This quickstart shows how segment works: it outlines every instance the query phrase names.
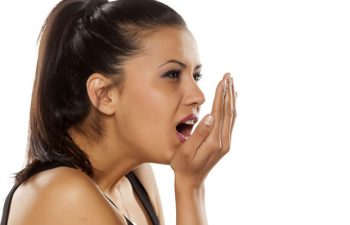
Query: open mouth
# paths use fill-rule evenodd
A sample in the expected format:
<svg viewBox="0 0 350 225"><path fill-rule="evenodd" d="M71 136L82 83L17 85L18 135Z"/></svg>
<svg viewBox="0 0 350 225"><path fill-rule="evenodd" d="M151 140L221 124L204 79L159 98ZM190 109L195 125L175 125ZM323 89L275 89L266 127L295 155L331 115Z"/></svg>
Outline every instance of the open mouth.
<svg viewBox="0 0 350 225"><path fill-rule="evenodd" d="M184 142L185 141L191 136L192 130L195 124L198 120L198 119L195 115L191 114L180 121L176 127L176 133L178 138L180 142Z"/></svg>

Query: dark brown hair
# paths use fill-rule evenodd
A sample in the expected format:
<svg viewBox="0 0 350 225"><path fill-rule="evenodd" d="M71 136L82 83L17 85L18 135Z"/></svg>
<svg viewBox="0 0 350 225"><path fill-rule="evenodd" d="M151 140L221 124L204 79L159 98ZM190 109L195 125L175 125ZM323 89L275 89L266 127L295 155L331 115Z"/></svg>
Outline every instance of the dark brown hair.
<svg viewBox="0 0 350 225"><path fill-rule="evenodd" d="M140 48L138 43L140 31L152 29L162 26L175 26L186 27L184 20L179 14L165 4L152 0L118 0L109 2L105 0L62 0L50 13L42 29L41 34L36 74L32 95L30 114L27 163L26 167L16 175L16 182L19 183L27 179L30 175L40 164L55 161L80 169L91 177L93 173L92 166L87 156L73 141L68 133L68 129L74 126L79 126L91 113L92 107L87 94L86 83L89 76L93 73L97 72L111 77L122 78L122 63L129 57L137 53ZM100 129L96 124L96 133ZM119 84L122 79L116 79Z"/></svg>

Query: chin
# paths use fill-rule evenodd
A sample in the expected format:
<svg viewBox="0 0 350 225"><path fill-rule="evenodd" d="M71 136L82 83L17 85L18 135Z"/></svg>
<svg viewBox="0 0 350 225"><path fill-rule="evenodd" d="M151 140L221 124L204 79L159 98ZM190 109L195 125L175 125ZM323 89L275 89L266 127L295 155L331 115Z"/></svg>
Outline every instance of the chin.
<svg viewBox="0 0 350 225"><path fill-rule="evenodd" d="M177 150L173 147L171 148L167 147L163 147L165 148L160 149L157 152L153 160L151 160L155 163L169 165L173 156L176 151ZM166 152L165 150L166 148Z"/></svg>

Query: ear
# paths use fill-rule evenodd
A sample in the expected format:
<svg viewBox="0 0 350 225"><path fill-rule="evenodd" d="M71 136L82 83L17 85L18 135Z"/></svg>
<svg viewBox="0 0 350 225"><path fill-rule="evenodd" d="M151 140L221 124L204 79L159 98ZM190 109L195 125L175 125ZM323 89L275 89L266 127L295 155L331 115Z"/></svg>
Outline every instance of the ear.
<svg viewBox="0 0 350 225"><path fill-rule="evenodd" d="M118 93L113 86L113 83L111 79L99 73L93 73L88 79L86 83L87 91L90 100L93 106L98 110L104 114L108 115L112 115L115 111L116 107L115 106L117 101L118 95Z"/></svg>

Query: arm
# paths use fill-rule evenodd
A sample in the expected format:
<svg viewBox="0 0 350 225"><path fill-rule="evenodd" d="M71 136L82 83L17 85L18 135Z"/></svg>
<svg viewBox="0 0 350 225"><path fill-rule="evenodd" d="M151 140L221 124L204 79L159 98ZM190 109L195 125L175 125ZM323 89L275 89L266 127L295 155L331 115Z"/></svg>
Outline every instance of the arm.
<svg viewBox="0 0 350 225"><path fill-rule="evenodd" d="M212 110L211 115L206 116L199 124L193 134L180 148L174 155L171 164L175 174L175 185L177 225L207 225L204 196L204 181L207 175L216 164L230 149L230 142L232 130L236 116L235 101L233 82L229 75L225 75L224 79L220 82L217 88Z"/></svg>
<svg viewBox="0 0 350 225"><path fill-rule="evenodd" d="M179 187L175 184L176 208L176 215L177 225L190 224L199 225L199 224L203 225L207 224L206 214L205 207L205 203L204 184L199 188L188 189Z"/></svg>

